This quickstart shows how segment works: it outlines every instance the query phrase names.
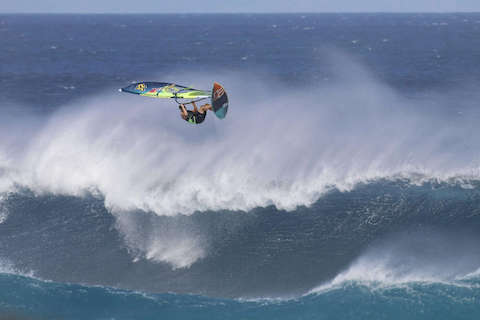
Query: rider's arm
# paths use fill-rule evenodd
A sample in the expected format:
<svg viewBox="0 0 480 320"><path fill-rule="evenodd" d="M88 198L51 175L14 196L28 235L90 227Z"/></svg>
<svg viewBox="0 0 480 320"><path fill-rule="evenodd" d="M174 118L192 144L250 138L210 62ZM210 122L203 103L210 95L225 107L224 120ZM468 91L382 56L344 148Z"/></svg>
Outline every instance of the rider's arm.
<svg viewBox="0 0 480 320"><path fill-rule="evenodd" d="M188 114L188 113L184 105L185 104L181 104L179 105L180 107L182 112L186 117Z"/></svg>
<svg viewBox="0 0 480 320"><path fill-rule="evenodd" d="M198 112L197 106L196 106L195 102L191 101L193 102L191 102L194 108L194 112Z"/></svg>

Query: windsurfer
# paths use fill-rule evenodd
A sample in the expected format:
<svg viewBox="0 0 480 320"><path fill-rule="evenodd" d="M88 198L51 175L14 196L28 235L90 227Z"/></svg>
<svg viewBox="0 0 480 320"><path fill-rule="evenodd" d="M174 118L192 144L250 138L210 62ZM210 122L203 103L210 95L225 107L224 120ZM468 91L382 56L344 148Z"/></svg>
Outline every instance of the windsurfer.
<svg viewBox="0 0 480 320"><path fill-rule="evenodd" d="M193 111L189 110L186 109L185 104L180 104L179 107L181 114L182 119L183 119L190 123L194 124L198 124L202 123L205 119L207 111L208 110L212 110L212 106L208 103L203 105L198 108L197 107L194 101L190 103L193 105Z"/></svg>

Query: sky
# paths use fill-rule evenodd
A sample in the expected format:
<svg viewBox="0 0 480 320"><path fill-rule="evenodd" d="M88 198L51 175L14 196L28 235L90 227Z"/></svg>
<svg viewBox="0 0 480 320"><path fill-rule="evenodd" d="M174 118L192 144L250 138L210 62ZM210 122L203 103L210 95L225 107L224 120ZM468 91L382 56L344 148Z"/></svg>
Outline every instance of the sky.
<svg viewBox="0 0 480 320"><path fill-rule="evenodd" d="M175 0L171 1L165 0L72 0L0 0L0 13L117 13L221 13L230 12L234 13L279 12L480 12L480 0L195 0Z"/></svg>

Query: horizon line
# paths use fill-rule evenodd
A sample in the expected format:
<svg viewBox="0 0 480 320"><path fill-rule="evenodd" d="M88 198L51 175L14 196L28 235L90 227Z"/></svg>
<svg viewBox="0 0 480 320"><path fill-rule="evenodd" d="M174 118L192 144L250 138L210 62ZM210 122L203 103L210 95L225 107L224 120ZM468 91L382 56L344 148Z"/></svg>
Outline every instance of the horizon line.
<svg viewBox="0 0 480 320"><path fill-rule="evenodd" d="M329 11L307 12L303 11L293 12L286 12L281 11L277 12L257 11L253 12L67 12L69 11L61 12L0 12L0 15L5 14L9 15L12 14L28 14L49 15L47 14L56 15L61 15L63 14L68 15L77 14L81 15L94 14L105 15L109 14L114 15L165 15L172 14L179 15L184 14L188 15L195 14L203 14L207 15L222 14L302 14L306 15L319 14L454 14L456 13L463 14L467 13L472 14L480 13L480 9L479 11Z"/></svg>

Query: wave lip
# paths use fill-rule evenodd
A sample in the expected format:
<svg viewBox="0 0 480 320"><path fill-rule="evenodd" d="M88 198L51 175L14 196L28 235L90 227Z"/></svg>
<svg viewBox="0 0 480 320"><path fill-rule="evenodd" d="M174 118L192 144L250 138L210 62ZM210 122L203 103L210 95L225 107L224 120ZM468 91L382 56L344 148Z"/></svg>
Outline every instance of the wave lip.
<svg viewBox="0 0 480 320"><path fill-rule="evenodd" d="M351 285L363 285L373 289L384 289L407 286L444 284L450 286L478 288L480 284L480 252L476 245L479 239L477 235L467 232L460 236L447 230L425 230L421 233L417 232L409 232L398 234L372 246L365 252L344 271L335 276L332 280L313 289L308 293L321 293Z"/></svg>

